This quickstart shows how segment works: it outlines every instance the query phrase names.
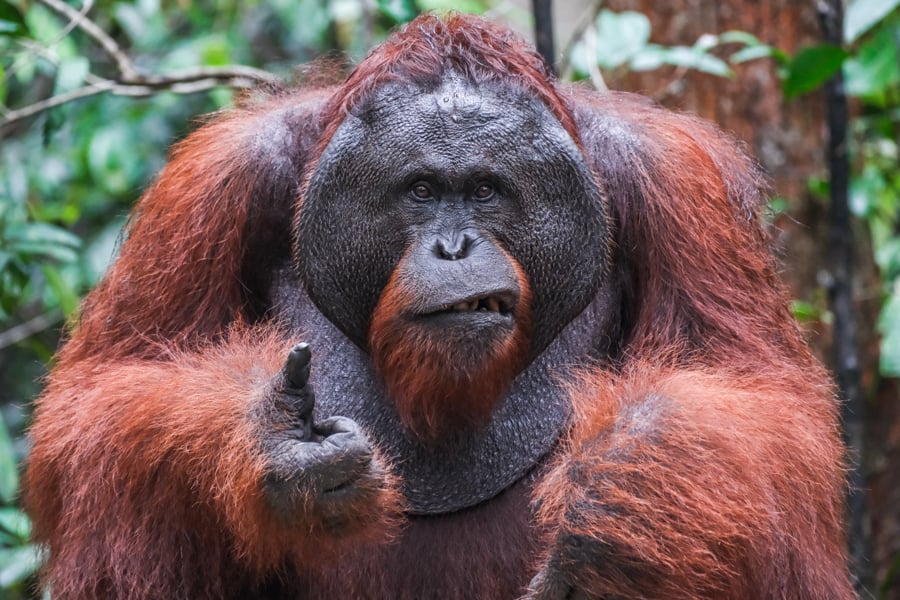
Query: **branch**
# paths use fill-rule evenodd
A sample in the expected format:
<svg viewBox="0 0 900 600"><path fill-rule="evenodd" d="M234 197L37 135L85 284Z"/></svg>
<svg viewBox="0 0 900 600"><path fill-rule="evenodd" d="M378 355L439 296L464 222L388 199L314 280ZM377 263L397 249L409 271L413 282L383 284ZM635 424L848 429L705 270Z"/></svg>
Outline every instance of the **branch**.
<svg viewBox="0 0 900 600"><path fill-rule="evenodd" d="M99 82L92 85L80 88L39 101L19 109L4 112L2 121L0 121L0 130L13 123L63 104L111 90L115 87L115 82L104 80L103 82Z"/></svg>
<svg viewBox="0 0 900 600"><path fill-rule="evenodd" d="M69 102L107 92L117 95L140 97L150 96L160 91L168 91L181 94L197 93L221 86L236 88L248 88L260 83L271 83L281 81L278 77L266 71L252 67L237 65L222 67L203 67L173 71L161 74L147 74L138 69L132 60L110 36L84 14L91 4L91 0L86 0L84 8L79 12L59 0L40 0L45 4L70 20L66 30L78 27L98 43L115 61L119 74L115 79L102 79L91 73L85 75L89 85L45 99L15 110L3 110L0 130L16 122Z"/></svg>
<svg viewBox="0 0 900 600"><path fill-rule="evenodd" d="M75 13L75 17L70 20L70 21L48 45L50 47L54 46L64 39L82 21L93 5L93 0L84 0L81 9Z"/></svg>
<svg viewBox="0 0 900 600"><path fill-rule="evenodd" d="M575 45L581 38L589 27L593 25L594 20L599 13L604 4L604 0L595 0L582 14L579 18L576 27L574 28L570 37L563 48L559 66L559 70L560 78L569 79L571 75L571 64L570 57L572 50Z"/></svg>
<svg viewBox="0 0 900 600"><path fill-rule="evenodd" d="M169 90L174 85L199 81L199 80L212 79L220 81L247 82L247 85L239 85L235 87L248 87L257 83L274 83L280 81L278 77L271 73L257 68L239 65L232 65L223 67L202 67L178 70L158 75L150 75L138 74L129 78L124 76L117 81L118 84L129 86L143 86L149 88Z"/></svg>
<svg viewBox="0 0 900 600"><path fill-rule="evenodd" d="M58 309L54 309L40 315L0 333L0 351L38 333L50 328L54 326L62 320L63 316L62 312Z"/></svg>
<svg viewBox="0 0 900 600"><path fill-rule="evenodd" d="M97 79L93 84L51 97L16 110L6 111L0 121L0 130L16 122L69 102L107 92L117 95L136 97L147 97L162 91L184 94L201 92L221 86L236 88L248 88L262 82L275 82L280 80L272 74L252 67L234 66L191 69L155 76L142 76L129 81L120 81Z"/></svg>
<svg viewBox="0 0 900 600"><path fill-rule="evenodd" d="M583 33L585 45L585 51L589 57L588 64L590 80L594 88L599 91L608 91L608 87L605 82L596 59L596 47L597 37L595 29L591 26L586 28Z"/></svg>
<svg viewBox="0 0 900 600"><path fill-rule="evenodd" d="M85 12L78 12L60 0L40 0L47 6L70 19L71 23L75 25L96 41L114 60L123 79L130 79L137 76L139 71L129 57L124 53L120 47L110 36L91 20L86 17Z"/></svg>

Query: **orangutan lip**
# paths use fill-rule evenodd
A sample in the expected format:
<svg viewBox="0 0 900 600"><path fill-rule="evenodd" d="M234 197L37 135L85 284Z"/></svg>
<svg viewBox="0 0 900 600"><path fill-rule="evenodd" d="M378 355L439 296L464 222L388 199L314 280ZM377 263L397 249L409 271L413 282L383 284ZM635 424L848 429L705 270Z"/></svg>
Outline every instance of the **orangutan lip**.
<svg viewBox="0 0 900 600"><path fill-rule="evenodd" d="M341 483L333 487L323 490L323 494L339 494L347 490L351 489L357 478L352 479Z"/></svg>
<svg viewBox="0 0 900 600"><path fill-rule="evenodd" d="M325 494L333 494L337 495L342 494L353 489L355 484L361 479L362 475L358 474L354 474L346 479L324 489L322 493Z"/></svg>
<svg viewBox="0 0 900 600"><path fill-rule="evenodd" d="M507 294L492 294L490 295L476 296L456 302L442 305L436 308L422 312L419 316L431 316L443 314L454 313L485 312L498 314L502 316L510 316L515 302L511 295Z"/></svg>

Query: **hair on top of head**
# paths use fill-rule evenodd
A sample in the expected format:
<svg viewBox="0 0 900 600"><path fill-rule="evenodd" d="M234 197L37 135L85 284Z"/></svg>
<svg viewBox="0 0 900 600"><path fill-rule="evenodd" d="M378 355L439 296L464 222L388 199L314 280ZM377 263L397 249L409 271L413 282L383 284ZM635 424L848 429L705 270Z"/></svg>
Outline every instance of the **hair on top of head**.
<svg viewBox="0 0 900 600"><path fill-rule="evenodd" d="M542 101L577 144L580 140L571 110L554 85L554 78L541 57L519 36L505 28L474 15L451 13L443 16L424 14L407 24L371 52L348 77L346 83L330 101L324 115L328 124L324 138L327 143L339 125L353 108L370 97L374 91L388 83L413 84L427 87L439 85L449 71L474 84L497 83L516 86Z"/></svg>

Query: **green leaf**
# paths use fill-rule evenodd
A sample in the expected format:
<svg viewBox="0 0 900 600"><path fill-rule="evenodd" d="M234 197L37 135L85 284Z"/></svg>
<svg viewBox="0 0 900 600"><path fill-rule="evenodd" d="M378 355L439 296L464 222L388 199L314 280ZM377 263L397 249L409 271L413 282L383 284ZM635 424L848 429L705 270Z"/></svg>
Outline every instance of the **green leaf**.
<svg viewBox="0 0 900 600"><path fill-rule="evenodd" d="M486 3L482 0L418 0L418 5L424 12L435 11L439 12L453 10L461 13L480 14L484 13L487 9Z"/></svg>
<svg viewBox="0 0 900 600"><path fill-rule="evenodd" d="M13 229L6 234L8 249L24 255L41 255L54 258L63 262L73 262L77 257L75 250L79 248L81 244L80 239L72 233L50 224L38 222L39 223L28 223Z"/></svg>
<svg viewBox="0 0 900 600"><path fill-rule="evenodd" d="M13 22L0 19L0 35L20 35L21 29L17 24Z"/></svg>
<svg viewBox="0 0 900 600"><path fill-rule="evenodd" d="M201 60L204 66L224 66L229 65L232 61L230 52L230 48L226 39L219 37L208 40L202 47L202 56Z"/></svg>
<svg viewBox="0 0 900 600"><path fill-rule="evenodd" d="M0 508L0 528L11 540L23 543L27 542L31 535L32 526L29 517L22 511L16 508Z"/></svg>
<svg viewBox="0 0 900 600"><path fill-rule="evenodd" d="M377 6L380 12L388 16L396 23L404 23L409 21L416 16L416 8L412 0L377 0Z"/></svg>
<svg viewBox="0 0 900 600"><path fill-rule="evenodd" d="M235 92L233 89L225 87L218 87L209 91L208 93L216 108L220 109L232 107L235 102Z"/></svg>
<svg viewBox="0 0 900 600"><path fill-rule="evenodd" d="M53 294L58 301L65 315L69 316L77 310L80 300L76 291L63 277L59 270L49 265L42 265L41 269Z"/></svg>
<svg viewBox="0 0 900 600"><path fill-rule="evenodd" d="M746 47L732 54L729 58L729 62L733 64L738 64L762 58L770 58L774 56L775 49L769 46L759 45L761 46L752 46Z"/></svg>
<svg viewBox="0 0 900 600"><path fill-rule="evenodd" d="M698 48L679 46L669 48L650 44L631 59L630 64L631 70L642 71L652 70L667 65L691 69L719 76L726 77L730 76L732 72L726 63L720 59Z"/></svg>
<svg viewBox="0 0 900 600"><path fill-rule="evenodd" d="M775 216L787 212L789 208L789 204L787 198L775 196L770 199L768 204L767 211L770 215Z"/></svg>
<svg viewBox="0 0 900 600"><path fill-rule="evenodd" d="M24 15L27 25L33 39L47 46L51 52L58 53L62 46L66 44L66 39L62 39L60 35L64 27L64 22L60 19L58 14L38 3L33 3L29 9Z"/></svg>
<svg viewBox="0 0 900 600"><path fill-rule="evenodd" d="M823 199L829 198L830 192L830 182L826 179L814 176L807 179L807 190L813 195Z"/></svg>
<svg viewBox="0 0 900 600"><path fill-rule="evenodd" d="M88 59L83 56L78 56L61 60L58 67L54 93L58 94L76 89L82 86L89 71L90 64Z"/></svg>
<svg viewBox="0 0 900 600"><path fill-rule="evenodd" d="M29 35L29 31L27 25L23 16L19 9L7 0L0 0L0 34L12 36L24 37Z"/></svg>
<svg viewBox="0 0 900 600"><path fill-rule="evenodd" d="M719 35L719 44L741 44L745 46L744 48L735 52L728 60L733 64L737 64L760 58L771 58L777 61L781 65L786 65L789 59L786 53L778 48L765 44L755 36L749 33L742 31L729 31Z"/></svg>
<svg viewBox="0 0 900 600"><path fill-rule="evenodd" d="M820 321L822 317L822 311L811 303L800 300L793 300L790 304L790 309L795 319L801 322Z"/></svg>
<svg viewBox="0 0 900 600"><path fill-rule="evenodd" d="M669 49L667 56L667 62L672 65L685 68L692 69L722 77L728 77L733 73L725 62L717 57L693 48L676 46Z"/></svg>
<svg viewBox="0 0 900 600"><path fill-rule="evenodd" d="M668 49L662 46L653 44L649 44L629 59L629 68L634 71L651 71L662 67L667 64Z"/></svg>
<svg viewBox="0 0 900 600"><path fill-rule="evenodd" d="M1 412L0 415L0 499L6 504L10 504L14 502L18 491L18 478L17 463L12 443L6 424Z"/></svg>
<svg viewBox="0 0 900 600"><path fill-rule="evenodd" d="M147 28L147 24L144 16L136 5L123 3L116 3L113 10L117 22L125 32L130 40L137 42L142 39Z"/></svg>
<svg viewBox="0 0 900 600"><path fill-rule="evenodd" d="M882 276L886 279L893 277L900 273L900 238L896 237L889 237L881 242L878 246L874 254L875 261L881 270Z"/></svg>
<svg viewBox="0 0 900 600"><path fill-rule="evenodd" d="M719 42L722 44L735 43L742 44L749 47L760 46L764 45L757 37L745 31L732 30L723 33L719 35Z"/></svg>
<svg viewBox="0 0 900 600"><path fill-rule="evenodd" d="M601 68L612 70L624 64L646 47L650 39L651 25L649 20L643 13L628 11L617 13L607 10L602 10L595 20L596 38L596 61Z"/></svg>
<svg viewBox="0 0 900 600"><path fill-rule="evenodd" d="M22 581L36 572L40 565L40 553L37 547L32 544L0 550L0 589L7 588Z"/></svg>
<svg viewBox="0 0 900 600"><path fill-rule="evenodd" d="M719 36L712 34L706 33L699 36L692 47L697 52L705 53L721 44Z"/></svg>
<svg viewBox="0 0 900 600"><path fill-rule="evenodd" d="M134 132L127 122L117 122L96 131L91 139L88 149L88 164L92 177L109 193L116 196L124 194L132 188L141 172L140 158L137 153L126 150L134 146Z"/></svg>
<svg viewBox="0 0 900 600"><path fill-rule="evenodd" d="M844 20L844 41L851 44L900 5L900 0L852 0L847 7Z"/></svg>
<svg viewBox="0 0 900 600"><path fill-rule="evenodd" d="M789 99L816 89L838 72L847 56L847 52L840 48L829 44L823 44L804 48L797 53L787 66L787 74L783 86L784 95Z"/></svg>
<svg viewBox="0 0 900 600"><path fill-rule="evenodd" d="M898 67L898 48L893 29L883 28L874 36L861 45L856 53L845 62L844 69L846 80L846 90L849 95L857 97L871 97L884 94L900 81L900 67Z"/></svg>
<svg viewBox="0 0 900 600"><path fill-rule="evenodd" d="M883 375L894 377L900 376L900 293L895 289L883 307L877 325L882 335L879 367Z"/></svg>
<svg viewBox="0 0 900 600"><path fill-rule="evenodd" d="M883 172L874 165L868 164L863 168L862 172L851 179L849 189L849 207L856 216L863 217L869 216L877 205L878 198L886 188L886 182Z"/></svg>

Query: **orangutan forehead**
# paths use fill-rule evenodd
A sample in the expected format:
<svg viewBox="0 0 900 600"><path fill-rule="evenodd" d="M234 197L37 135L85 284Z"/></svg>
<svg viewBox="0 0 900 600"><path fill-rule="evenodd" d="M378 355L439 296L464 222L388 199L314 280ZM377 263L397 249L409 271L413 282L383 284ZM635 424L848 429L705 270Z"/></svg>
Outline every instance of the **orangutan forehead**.
<svg viewBox="0 0 900 600"><path fill-rule="evenodd" d="M471 127L494 127L501 121L511 134L522 128L545 128L555 126L561 128L558 121L544 104L512 86L492 82L477 84L467 81L456 75L447 75L438 86L422 86L411 84L388 84L375 91L369 99L352 112L370 127L393 127L398 123L410 122L423 126L437 126L448 130Z"/></svg>

